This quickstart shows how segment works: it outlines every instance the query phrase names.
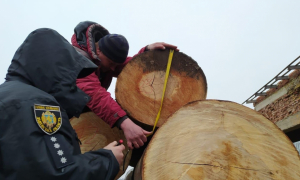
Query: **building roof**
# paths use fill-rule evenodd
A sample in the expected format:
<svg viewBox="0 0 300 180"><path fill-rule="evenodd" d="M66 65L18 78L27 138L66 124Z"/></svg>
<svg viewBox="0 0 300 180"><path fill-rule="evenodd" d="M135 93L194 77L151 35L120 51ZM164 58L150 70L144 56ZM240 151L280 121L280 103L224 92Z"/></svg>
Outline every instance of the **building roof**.
<svg viewBox="0 0 300 180"><path fill-rule="evenodd" d="M267 83L262 87L246 100L241 104L248 103L246 104L253 103L254 103L254 106L258 103L260 102L267 97L274 93L286 84L292 79L299 76L300 74L300 56L299 56L288 65L279 73Z"/></svg>

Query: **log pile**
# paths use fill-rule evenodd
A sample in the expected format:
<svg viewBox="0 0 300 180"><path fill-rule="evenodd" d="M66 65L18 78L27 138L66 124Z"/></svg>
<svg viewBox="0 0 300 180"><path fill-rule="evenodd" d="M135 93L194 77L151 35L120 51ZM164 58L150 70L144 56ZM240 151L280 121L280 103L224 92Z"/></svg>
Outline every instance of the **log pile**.
<svg viewBox="0 0 300 180"><path fill-rule="evenodd" d="M133 58L125 67L117 79L115 95L117 101L135 123L142 127L144 130L152 131L155 120L161 105L161 101L165 78L165 74L168 61L169 51L148 51ZM174 52L172 63L168 80L161 113L157 126L160 127L167 119L171 115L181 107L187 103L193 101L206 99L207 89L207 85L206 78L202 70L192 58L180 52ZM146 143L142 148L134 149L130 164L131 166L135 167L148 143ZM149 137L148 142L150 141L151 137Z"/></svg>
<svg viewBox="0 0 300 180"><path fill-rule="evenodd" d="M175 52L174 55L161 114L158 124L158 129L152 138L148 138L147 144L142 148L133 150L130 164L135 167L134 180L202 179L214 179L218 180L227 179L275 179L280 180L284 179L295 180L300 179L300 159L297 151L285 134L274 124L257 112L244 106L228 101L206 100L207 88L206 78L202 70L195 61L183 53ZM116 87L116 100L134 122L146 130L151 131L160 106L169 51L148 51L133 58L126 66L118 77ZM71 124L76 130L83 144L82 149L88 151L95 147L100 148L112 141L125 138L122 132L117 129L112 130L109 126L99 120L94 113L84 114L78 119L72 119ZM92 127L99 127L96 132ZM129 155L125 161L130 161ZM114 134L113 139L108 139Z"/></svg>
<svg viewBox="0 0 300 180"><path fill-rule="evenodd" d="M133 180L172 179L270 179L300 179L300 161L298 153L292 143L282 131L274 124L257 112L241 105L227 101L205 100L207 87L204 72L199 68L194 68L201 71L197 78L185 75L193 68L182 71L189 63L185 63L185 57L180 57L172 67L171 74L172 79L168 84L162 112L166 113L159 119L159 128L151 140L135 168ZM163 82L168 52L155 52L139 55L127 65L118 78L116 89L116 98L120 104L136 122L144 128L153 124L160 105L160 99L163 88ZM201 95L194 99L189 97L196 94ZM184 77L193 79L178 81ZM199 67L196 63L190 67ZM188 87L197 87L192 90ZM136 151L133 151L133 159ZM184 81L184 85L179 84ZM180 100L176 101L179 96Z"/></svg>

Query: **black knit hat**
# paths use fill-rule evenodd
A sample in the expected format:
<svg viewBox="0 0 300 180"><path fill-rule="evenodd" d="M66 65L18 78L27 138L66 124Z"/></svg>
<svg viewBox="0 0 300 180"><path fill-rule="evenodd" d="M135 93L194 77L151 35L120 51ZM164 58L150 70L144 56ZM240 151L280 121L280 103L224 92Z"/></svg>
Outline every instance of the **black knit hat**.
<svg viewBox="0 0 300 180"><path fill-rule="evenodd" d="M110 34L105 36L98 41L99 48L103 53L106 56L111 60L117 63L121 63L125 62L126 59L128 54L129 46L129 45L125 37L121 35L117 34Z"/></svg>

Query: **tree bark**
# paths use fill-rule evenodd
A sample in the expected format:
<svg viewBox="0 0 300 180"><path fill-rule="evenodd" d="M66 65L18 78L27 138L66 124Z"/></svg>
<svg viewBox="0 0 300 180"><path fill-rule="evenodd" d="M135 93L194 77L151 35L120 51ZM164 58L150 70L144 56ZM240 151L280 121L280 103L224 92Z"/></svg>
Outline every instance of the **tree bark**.
<svg viewBox="0 0 300 180"><path fill-rule="evenodd" d="M204 179L229 180L244 179L269 180L273 179L280 180L286 179L291 180L298 180L300 176L300 161L298 152L292 143L284 133L273 123L257 112L239 104L226 101L209 100L205 101L198 101L187 104L171 116L163 126L156 132L148 146L143 157L136 168L134 176L136 180L140 179L147 180L160 179L158 180L181 179Z"/></svg>
<svg viewBox="0 0 300 180"><path fill-rule="evenodd" d="M84 153L86 152L100 149L104 147L110 143L114 141L119 141L121 138L124 142L125 147L124 156L128 149L126 140L122 130L120 130L116 127L112 128L107 124L93 112L85 112L87 113L82 113L79 118L75 118L70 119L70 122L72 126L75 130L81 142L81 152ZM131 151L130 151L127 156L125 160L125 171L127 167L128 167L131 156ZM118 174L115 179L117 179L124 174L123 167L123 165L122 165Z"/></svg>

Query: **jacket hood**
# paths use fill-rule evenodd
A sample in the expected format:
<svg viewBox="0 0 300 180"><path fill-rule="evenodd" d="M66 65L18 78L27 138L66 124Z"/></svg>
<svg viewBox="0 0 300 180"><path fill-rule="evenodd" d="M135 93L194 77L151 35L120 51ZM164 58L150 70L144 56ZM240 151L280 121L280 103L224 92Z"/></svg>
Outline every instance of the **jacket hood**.
<svg viewBox="0 0 300 180"><path fill-rule="evenodd" d="M79 116L83 108L89 100L89 97L76 86L76 79L84 77L92 73L97 67L97 66L88 59L77 52L72 45L58 33L55 30L44 28L36 30L29 34L29 35L18 49L13 58L6 77L6 81L20 81L24 83L29 84L55 97L62 108L66 110L69 116Z"/></svg>
<svg viewBox="0 0 300 180"><path fill-rule="evenodd" d="M94 59L101 60L97 57L96 53L95 42L97 42L103 37L109 34L110 34L109 31L102 26L94 22L90 21L83 21L78 24L74 29L74 33L71 39L72 45L83 50L87 52L92 59Z"/></svg>

